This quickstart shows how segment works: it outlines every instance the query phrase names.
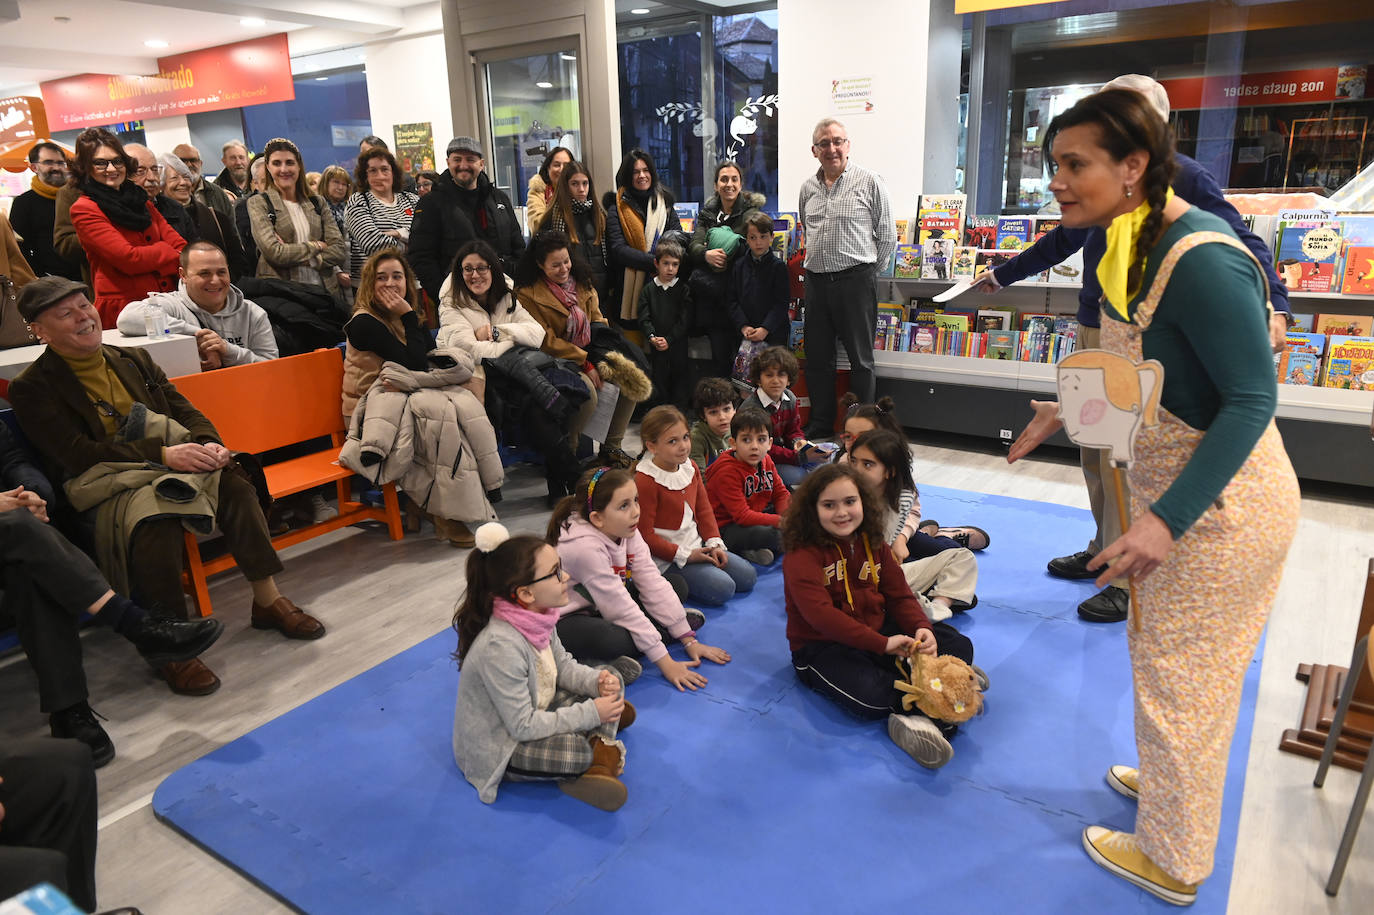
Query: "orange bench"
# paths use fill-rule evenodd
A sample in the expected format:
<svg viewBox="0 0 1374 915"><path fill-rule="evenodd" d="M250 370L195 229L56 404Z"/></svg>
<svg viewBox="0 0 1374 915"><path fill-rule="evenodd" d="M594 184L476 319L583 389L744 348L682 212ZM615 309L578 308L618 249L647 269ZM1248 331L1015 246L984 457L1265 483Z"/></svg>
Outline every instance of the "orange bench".
<svg viewBox="0 0 1374 915"><path fill-rule="evenodd" d="M336 457L347 436L341 410L343 363L339 349L327 350L170 379L177 389L213 423L227 448L257 454L329 435L333 446L312 454L263 466L271 497L279 498L335 481L338 487L339 517L275 536L272 543L278 550L367 519L386 522L391 540L402 539L403 529L396 490L393 485L385 485L383 509L352 501L349 482L353 473L339 465ZM202 616L211 614L207 577L237 565L231 554L203 562L195 535L184 535L191 595Z"/></svg>

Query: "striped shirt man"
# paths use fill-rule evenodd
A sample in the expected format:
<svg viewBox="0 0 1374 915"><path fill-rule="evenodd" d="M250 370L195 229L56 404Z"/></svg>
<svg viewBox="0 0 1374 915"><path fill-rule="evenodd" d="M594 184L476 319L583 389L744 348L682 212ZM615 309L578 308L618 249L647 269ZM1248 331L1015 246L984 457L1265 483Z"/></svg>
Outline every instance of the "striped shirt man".
<svg viewBox="0 0 1374 915"><path fill-rule="evenodd" d="M827 186L823 168L805 181L799 193L799 208L805 228L805 269L818 273L833 273L862 264L885 264L895 251L897 243L895 225L887 192L880 179L873 172L851 163L831 185Z"/></svg>

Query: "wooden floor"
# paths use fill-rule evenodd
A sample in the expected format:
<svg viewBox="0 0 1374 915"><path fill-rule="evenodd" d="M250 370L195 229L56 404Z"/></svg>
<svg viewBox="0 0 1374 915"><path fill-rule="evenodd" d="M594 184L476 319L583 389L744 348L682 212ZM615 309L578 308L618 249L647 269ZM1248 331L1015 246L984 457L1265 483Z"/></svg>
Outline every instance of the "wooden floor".
<svg viewBox="0 0 1374 915"><path fill-rule="evenodd" d="M393 544L378 527L344 530L286 551L281 590L325 620L330 632L321 642L299 643L248 628L249 590L234 572L218 576L210 590L227 632L205 657L225 685L210 698L174 697L147 673L128 644L105 630L90 630L83 639L92 699L117 747L118 757L99 773L102 812L97 880L102 906L136 905L149 915L286 912L290 909L156 820L148 801L165 775L445 628L461 589L464 553L423 534ZM1277 751L1280 732L1295 723L1303 696L1293 672L1301 661L1347 664L1368 560L1374 553L1374 492L1305 492L1301 525L1268 630L1230 901L1233 913L1369 912L1374 909L1374 823L1367 817L1339 897L1329 901L1322 889L1356 786L1357 774L1336 767L1321 792L1310 786L1315 763ZM999 450L968 441L944 441L914 446L918 482L1087 507L1077 463L1051 457L1008 468ZM0 664L0 739L46 733L30 671L20 655ZM545 519L542 482L523 467L508 480L500 514L511 529L542 533ZM1052 544L1045 557L1081 548L1080 544Z"/></svg>

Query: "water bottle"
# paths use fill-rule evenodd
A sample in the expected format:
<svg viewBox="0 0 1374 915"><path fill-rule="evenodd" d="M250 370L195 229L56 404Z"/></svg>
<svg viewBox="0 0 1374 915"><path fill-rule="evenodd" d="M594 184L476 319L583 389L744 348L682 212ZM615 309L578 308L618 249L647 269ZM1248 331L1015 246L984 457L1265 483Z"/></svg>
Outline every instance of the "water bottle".
<svg viewBox="0 0 1374 915"><path fill-rule="evenodd" d="M144 323L146 336L154 339L161 338L169 333L166 313L159 307L152 303L146 303L144 307Z"/></svg>

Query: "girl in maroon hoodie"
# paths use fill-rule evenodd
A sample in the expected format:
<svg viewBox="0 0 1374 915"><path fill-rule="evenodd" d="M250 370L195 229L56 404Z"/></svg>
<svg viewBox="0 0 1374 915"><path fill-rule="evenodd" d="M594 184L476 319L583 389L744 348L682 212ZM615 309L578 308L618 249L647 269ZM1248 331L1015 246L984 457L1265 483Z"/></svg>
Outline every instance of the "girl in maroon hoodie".
<svg viewBox="0 0 1374 915"><path fill-rule="evenodd" d="M875 493L850 466L831 463L810 474L795 493L783 522L783 569L787 629L794 669L802 682L860 719L887 719L890 739L922 765L931 769L944 765L954 754L947 737L956 727L935 722L916 711L905 712L901 700L904 694L895 688L899 668L892 658L905 658L917 652L927 655L952 654L971 664L973 656L971 641L947 624L931 624L913 595L882 534L882 512Z"/></svg>

